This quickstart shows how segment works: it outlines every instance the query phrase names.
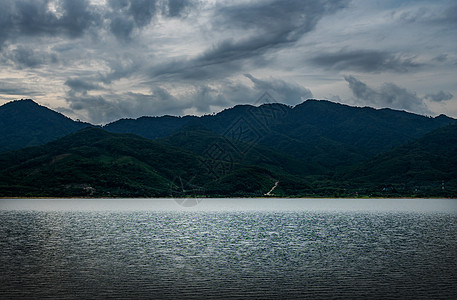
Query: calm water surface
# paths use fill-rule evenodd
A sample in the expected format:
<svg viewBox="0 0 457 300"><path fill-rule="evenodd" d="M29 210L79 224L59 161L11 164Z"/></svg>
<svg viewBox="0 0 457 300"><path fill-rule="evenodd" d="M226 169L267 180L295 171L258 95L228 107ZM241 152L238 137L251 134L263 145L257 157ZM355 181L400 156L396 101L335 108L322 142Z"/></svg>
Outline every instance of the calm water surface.
<svg viewBox="0 0 457 300"><path fill-rule="evenodd" d="M132 200L0 200L0 298L56 298L60 299L85 298L156 298L165 299L240 298L362 298L457 299L457 200L240 200L205 200L192 207L185 207L172 200L162 201Z"/></svg>

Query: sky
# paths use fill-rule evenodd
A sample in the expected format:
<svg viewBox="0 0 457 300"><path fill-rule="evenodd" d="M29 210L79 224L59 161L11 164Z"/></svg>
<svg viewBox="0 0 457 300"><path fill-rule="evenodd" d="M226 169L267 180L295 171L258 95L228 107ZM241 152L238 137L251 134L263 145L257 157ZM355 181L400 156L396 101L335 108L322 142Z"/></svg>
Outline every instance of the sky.
<svg viewBox="0 0 457 300"><path fill-rule="evenodd" d="M210 114L238 104L260 104L265 101L296 105L308 99L325 99L354 106L397 109L430 116L442 114L457 118L457 1L434 0L414 1L386 0L382 1L358 0L263 0L259 1L237 0L228 1L200 0L0 0L0 105L15 99L30 98L71 118L102 125L123 118L137 118L141 116L181 115L199 115ZM266 91L273 98L266 100L261 97Z"/></svg>

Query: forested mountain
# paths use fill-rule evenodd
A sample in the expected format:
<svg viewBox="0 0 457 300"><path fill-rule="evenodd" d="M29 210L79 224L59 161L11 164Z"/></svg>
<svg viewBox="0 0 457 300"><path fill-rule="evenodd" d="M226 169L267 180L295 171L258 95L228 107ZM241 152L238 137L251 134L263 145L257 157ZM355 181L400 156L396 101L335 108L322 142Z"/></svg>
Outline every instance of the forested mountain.
<svg viewBox="0 0 457 300"><path fill-rule="evenodd" d="M365 160L394 147L415 139L437 128L454 123L454 119L442 115L438 117L432 118L405 112L388 109L358 108L322 100L308 100L292 108L282 104L266 104L258 107L247 105L239 105L216 114L200 117L186 117L182 118L172 117L140 118L136 120L121 120L107 125L103 128L112 132L134 133L147 138L167 137L179 131L189 131L195 128L215 133L229 138L267 147L272 150L285 153L299 159L305 159L309 158L326 168L333 168L350 165L361 160Z"/></svg>
<svg viewBox="0 0 457 300"><path fill-rule="evenodd" d="M263 195L274 185L273 173L265 169L255 166L243 165L236 162L199 157L189 152L131 134L118 134L110 133L98 128L87 128L42 146L32 147L6 153L0 156L0 196L54 196L69 197L73 196L114 197L172 197L212 195L217 196L238 195ZM208 166L222 167L226 172L215 175L208 171Z"/></svg>
<svg viewBox="0 0 457 300"><path fill-rule="evenodd" d="M357 185L378 194L382 191L406 190L413 191L418 195L427 195L442 190L442 195L457 195L457 124L441 127L417 140L396 148L380 155L371 160L353 168L343 176L342 180L349 180L353 185Z"/></svg>
<svg viewBox="0 0 457 300"><path fill-rule="evenodd" d="M31 100L23 100L13 101L0 106L0 153L11 150L19 149L25 147L43 144L83 128L91 125L87 123L73 121L61 114L40 105Z"/></svg>
<svg viewBox="0 0 457 300"><path fill-rule="evenodd" d="M375 196L391 197L404 196L457 196L457 126L454 119L442 115L434 118L388 109L358 108L322 100L308 100L294 107L278 104L267 104L259 106L239 105L214 115L175 117L169 116L119 120L103 127L73 121L30 100L22 100L0 106L0 122L3 126L0 138L3 152L26 145L41 145L0 154L0 197L23 196L156 197L210 196L263 196L275 185L273 196L328 196L332 197Z"/></svg>

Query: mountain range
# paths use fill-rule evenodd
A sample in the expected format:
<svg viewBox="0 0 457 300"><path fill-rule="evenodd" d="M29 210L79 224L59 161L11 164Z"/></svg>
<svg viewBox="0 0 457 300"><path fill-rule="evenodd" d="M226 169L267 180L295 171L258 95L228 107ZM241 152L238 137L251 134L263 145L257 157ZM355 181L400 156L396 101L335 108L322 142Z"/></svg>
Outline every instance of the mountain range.
<svg viewBox="0 0 457 300"><path fill-rule="evenodd" d="M457 127L455 119L442 115L433 118L396 110L349 106L328 101L311 99L293 107L277 103L264 104L259 106L239 105L211 115L174 117L169 116L122 119L103 126L74 121L31 100L22 100L10 102L0 107L0 197L181 197L190 196L257 197L267 195L286 197L348 197L361 196L384 197L457 197Z"/></svg>

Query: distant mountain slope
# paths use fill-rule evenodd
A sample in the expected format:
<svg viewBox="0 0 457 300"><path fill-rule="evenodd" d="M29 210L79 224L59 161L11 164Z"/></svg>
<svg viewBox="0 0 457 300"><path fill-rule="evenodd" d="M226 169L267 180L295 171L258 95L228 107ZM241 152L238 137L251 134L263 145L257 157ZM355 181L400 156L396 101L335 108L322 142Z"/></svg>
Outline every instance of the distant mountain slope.
<svg viewBox="0 0 457 300"><path fill-rule="evenodd" d="M440 195L439 191L444 187L443 195L452 194L457 194L457 124L441 127L417 140L409 143L382 154L371 160L360 165L344 175L344 180L354 183L358 183L370 188L374 191L380 191L380 189L397 188L404 188L427 194Z"/></svg>
<svg viewBox="0 0 457 300"><path fill-rule="evenodd" d="M247 105L239 105L222 111L214 115L174 117L170 116L154 117L143 117L136 119L122 119L104 126L105 131L119 133L133 133L149 139L165 138L180 131L203 130L253 145L260 145L280 153L284 153L301 160L311 160L327 168L333 169L347 166L361 160L365 160L394 147L415 139L437 128L454 123L456 120L442 115L435 118L431 118L395 110L352 107L323 100L308 100L292 108L282 104L265 104L258 107ZM41 106L30 100L22 100L8 103L0 107L0 152L17 149L28 146L43 144L90 125L86 123L75 122L58 113Z"/></svg>
<svg viewBox="0 0 457 300"><path fill-rule="evenodd" d="M217 134L248 143L264 146L278 152L282 152L301 160L312 160L325 167L333 169L347 166L359 161L371 158L378 154L417 138L437 128L454 123L456 120L442 115L436 118L432 118L396 110L352 107L323 100L308 100L292 108L282 104L267 104L257 107L249 105L240 105L224 110L218 114L199 117L189 117L179 118L173 117L143 118L135 120L120 120L104 127L109 131L134 133L149 138L165 137L180 131L189 131L189 127L194 127L198 130L206 130Z"/></svg>
<svg viewBox="0 0 457 300"><path fill-rule="evenodd" d="M224 196L250 195L259 196L268 191L274 183L274 175L268 170L255 166L243 165L236 162L231 164L227 172L217 177L207 170L207 165L220 166L228 165L227 161L206 159L188 152L134 135L109 133L99 128L87 128L45 145L10 152L0 155L0 197L23 196L46 196L55 197L59 196L122 197L159 197L203 195Z"/></svg>
<svg viewBox="0 0 457 300"><path fill-rule="evenodd" d="M80 122L76 122L68 118L61 114L40 105L31 100L19 100L10 102L0 106L0 153L6 151L18 149L29 146L40 145L64 136L85 127L90 126L90 124Z"/></svg>
<svg viewBox="0 0 457 300"><path fill-rule="evenodd" d="M187 116L183 117L165 116L160 117L143 117L136 119L122 119L108 124L103 127L106 131L117 133L133 133L149 139L154 139L168 136L179 130L192 120L197 119L197 117Z"/></svg>
<svg viewBox="0 0 457 300"><path fill-rule="evenodd" d="M375 155L412 140L416 139L437 128L455 123L456 120L443 115L433 118L406 112L389 109L375 109L367 107L362 108L339 104L323 100L308 100L296 106L288 117L288 124L291 135L301 139L306 139L307 129L311 125L321 135L331 140L355 147L359 153L368 156Z"/></svg>

